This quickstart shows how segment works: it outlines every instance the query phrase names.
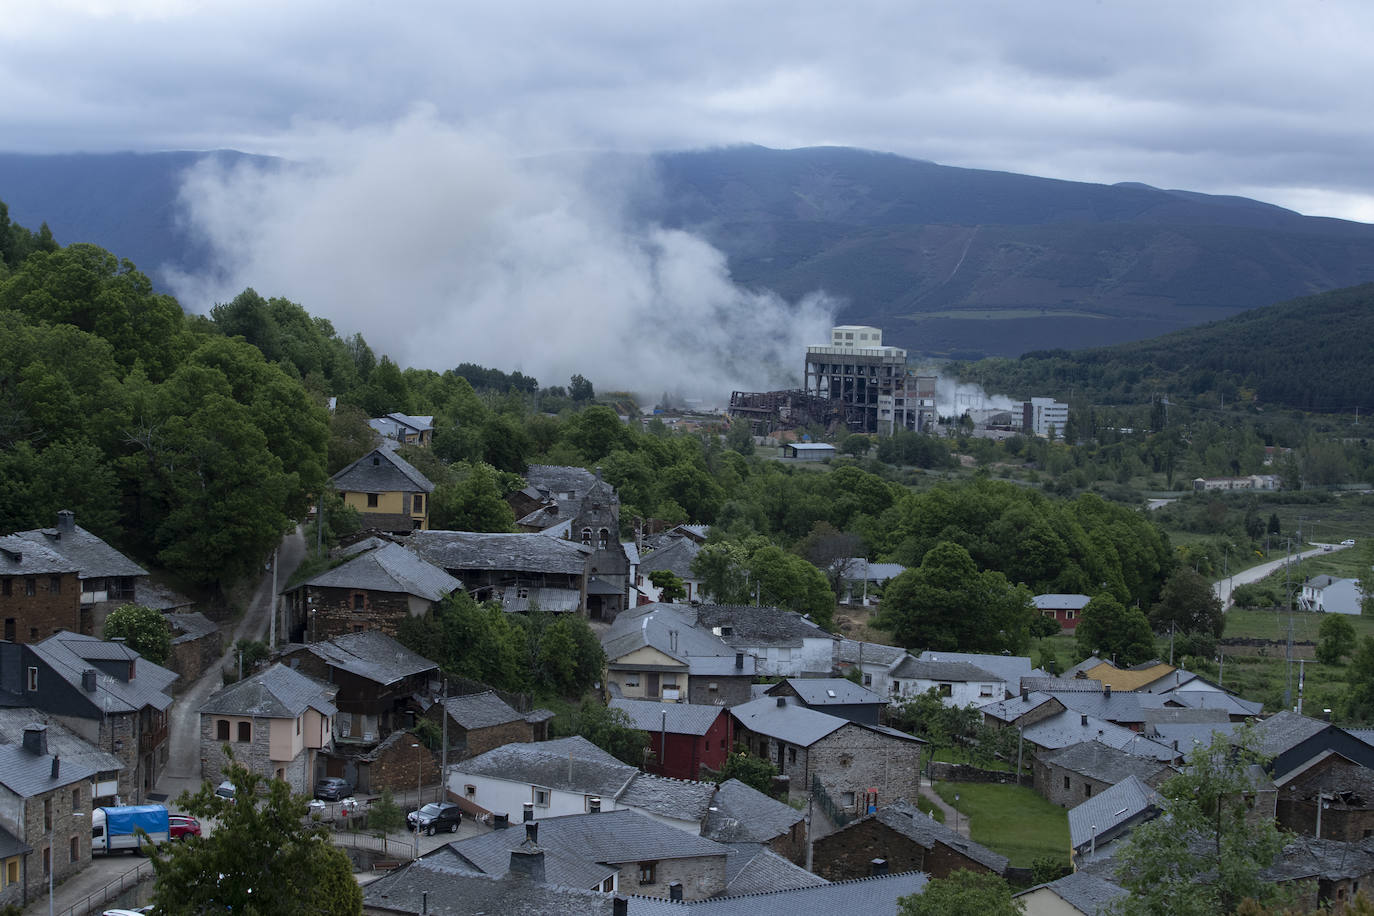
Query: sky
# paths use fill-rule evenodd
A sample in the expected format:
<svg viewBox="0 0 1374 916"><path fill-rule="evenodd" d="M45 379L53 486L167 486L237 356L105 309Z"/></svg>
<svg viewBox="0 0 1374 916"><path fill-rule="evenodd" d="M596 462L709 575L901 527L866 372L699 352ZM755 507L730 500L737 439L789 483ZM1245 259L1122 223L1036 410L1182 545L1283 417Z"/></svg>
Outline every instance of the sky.
<svg viewBox="0 0 1374 916"><path fill-rule="evenodd" d="M733 288L719 255L695 238L623 226L618 196L577 179L530 171L531 155L582 150L654 151L752 143L773 147L854 146L960 166L1107 183L1122 181L1255 198L1305 213L1374 222L1373 5L1365 0L891 0L653 3L627 0L379 3L354 0L0 0L0 150L32 152L232 148L312 164L294 176L199 173L187 181L184 216L222 255L217 276L182 278L177 293L199 309L245 285L296 299L421 364L519 343L485 324L442 352L434 334L406 333L404 324L448 310L453 335L474 315L470 302L505 302L525 333L551 324L582 341L577 319L604 311L621 327L605 345L622 352L643 347L643 329L667 308L681 319L778 308L799 316L798 339L817 334L835 307L819 299L784 304ZM368 273L337 255L360 243L359 226L377 212L393 222L367 234L397 261ZM746 324L727 340L682 341L686 357L739 346L753 331ZM375 298L398 288L407 300L379 321ZM648 369L673 358L661 340L637 358ZM532 231L560 241L560 253L522 241ZM563 363L540 360L543 371L563 373Z"/></svg>

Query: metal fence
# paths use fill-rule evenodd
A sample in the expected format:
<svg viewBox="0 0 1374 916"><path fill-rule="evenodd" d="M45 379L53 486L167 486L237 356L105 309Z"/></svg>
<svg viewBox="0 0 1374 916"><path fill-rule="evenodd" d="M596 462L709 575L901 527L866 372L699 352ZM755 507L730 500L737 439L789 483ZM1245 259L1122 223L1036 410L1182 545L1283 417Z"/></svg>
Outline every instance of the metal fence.
<svg viewBox="0 0 1374 916"><path fill-rule="evenodd" d="M844 827L853 819L852 815L834 801L826 791L818 776L813 773L811 792L812 798L832 824L838 829Z"/></svg>
<svg viewBox="0 0 1374 916"><path fill-rule="evenodd" d="M93 892L80 901L67 908L57 912L56 916L85 916L104 907L108 903L116 900L127 891L134 888L140 883L153 877L153 868L150 862L144 861L97 891Z"/></svg>

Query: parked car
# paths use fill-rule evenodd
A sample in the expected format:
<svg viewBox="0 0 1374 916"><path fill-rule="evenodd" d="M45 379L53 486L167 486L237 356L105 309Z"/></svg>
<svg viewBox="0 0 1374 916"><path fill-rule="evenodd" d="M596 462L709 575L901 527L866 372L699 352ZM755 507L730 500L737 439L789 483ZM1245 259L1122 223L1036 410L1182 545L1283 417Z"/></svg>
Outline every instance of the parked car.
<svg viewBox="0 0 1374 916"><path fill-rule="evenodd" d="M1341 542L1341 546L1351 547L1355 545L1355 539L1346 539Z"/></svg>
<svg viewBox="0 0 1374 916"><path fill-rule="evenodd" d="M462 810L457 804L444 802L427 804L418 810L409 812L407 816L407 822L410 830L421 829L429 836L439 831L456 832L462 820Z"/></svg>
<svg viewBox="0 0 1374 916"><path fill-rule="evenodd" d="M198 820L191 815L179 814L169 814L170 835L172 839L183 839L193 836L201 836L201 827Z"/></svg>
<svg viewBox="0 0 1374 916"><path fill-rule="evenodd" d="M1322 547L1324 552L1329 552L1333 551L1333 546L1329 544Z"/></svg>
<svg viewBox="0 0 1374 916"><path fill-rule="evenodd" d="M314 794L314 798L331 801L339 801L351 795L355 789L348 780L341 777L323 777L317 781Z"/></svg>
<svg viewBox="0 0 1374 916"><path fill-rule="evenodd" d="M225 780L219 784L215 791L215 795L230 800L234 800L236 793L236 789L234 785L231 781Z"/></svg>

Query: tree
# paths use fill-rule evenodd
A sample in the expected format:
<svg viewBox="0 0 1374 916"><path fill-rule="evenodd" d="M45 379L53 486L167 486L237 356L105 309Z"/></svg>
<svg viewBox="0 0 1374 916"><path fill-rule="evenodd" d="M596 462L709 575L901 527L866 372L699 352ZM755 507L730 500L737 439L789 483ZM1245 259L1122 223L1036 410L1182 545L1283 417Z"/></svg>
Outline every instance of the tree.
<svg viewBox="0 0 1374 916"><path fill-rule="evenodd" d="M383 838L383 852L386 852L386 835L402 828L406 823L405 811L394 800L391 790L388 786L382 789L378 798L371 802L367 809L367 826L375 835Z"/></svg>
<svg viewBox="0 0 1374 916"><path fill-rule="evenodd" d="M794 551L824 572L836 597L841 597L845 579L852 577L859 573L864 562L862 540L858 535L842 532L826 521L817 521L807 535L795 545Z"/></svg>
<svg viewBox="0 0 1374 916"><path fill-rule="evenodd" d="M1150 621L1157 631L1163 632L1173 627L1182 632L1207 631L1217 638L1221 637L1225 624L1222 605L1208 581L1198 573L1185 566L1176 570L1165 583L1158 602L1150 610Z"/></svg>
<svg viewBox="0 0 1374 916"><path fill-rule="evenodd" d="M512 510L504 498L494 469L482 462L470 463L467 476L457 482L437 486L431 498L431 523L436 529L482 532L508 532L514 529L515 518Z"/></svg>
<svg viewBox="0 0 1374 916"><path fill-rule="evenodd" d="M571 714L570 721L566 723L556 722L556 731L579 735L624 762L637 767L643 765L650 739L646 732L633 728L627 713L619 709L608 708L594 698L588 696Z"/></svg>
<svg viewBox="0 0 1374 916"><path fill-rule="evenodd" d="M1101 594L1092 598L1082 611L1075 635L1079 653L1085 656L1097 654L1104 658L1113 658L1120 665L1130 665L1147 660L1155 655L1155 640L1149 621L1137 607L1126 608L1111 595Z"/></svg>
<svg viewBox="0 0 1374 916"><path fill-rule="evenodd" d="M753 455L755 450L755 444L749 421L740 419L732 423L726 433L726 446L739 454L747 457Z"/></svg>
<svg viewBox="0 0 1374 916"><path fill-rule="evenodd" d="M1252 819L1247 801L1258 789L1249 768L1264 761L1252 730L1246 726L1230 736L1217 735L1206 749L1196 748L1186 769L1159 785L1161 816L1137 826L1118 852L1117 880L1132 894L1118 903L1123 916L1206 916L1234 913L1247 897L1265 906L1281 902L1284 890L1262 876L1283 847L1284 835L1271 819Z"/></svg>
<svg viewBox="0 0 1374 916"><path fill-rule="evenodd" d="M1360 641L1352 656L1346 671L1346 679L1349 685L1349 690L1346 697L1345 717L1354 723L1374 721L1374 636L1365 636Z"/></svg>
<svg viewBox="0 0 1374 916"><path fill-rule="evenodd" d="M1316 650L1316 657L1319 662L1330 665L1339 665L1343 657L1354 651L1357 643L1357 637L1353 626L1344 616L1332 614L1325 617L1319 627L1318 633L1319 641Z"/></svg>
<svg viewBox="0 0 1374 916"><path fill-rule="evenodd" d="M738 746L727 757L719 770L702 769L702 779L718 785L730 779L735 779L770 797L774 791L774 781L779 774L776 766L768 761L749 754L742 746Z"/></svg>
<svg viewBox="0 0 1374 916"><path fill-rule="evenodd" d="M158 665L165 664L170 654L171 639L170 630L166 620L160 612L142 605L126 604L109 613L104 625L104 639L123 638L128 646L145 658Z"/></svg>
<svg viewBox="0 0 1374 916"><path fill-rule="evenodd" d="M282 779L267 780L231 758L222 771L236 789L233 800L217 796L208 780L195 794L184 793L177 802L183 811L216 823L214 832L179 843L165 843L151 850L155 879L153 902L158 912L175 916L228 911L255 914L335 914L352 916L361 912L362 896L346 852L331 843L323 827L307 825L308 800L293 793Z"/></svg>
<svg viewBox="0 0 1374 916"><path fill-rule="evenodd" d="M658 601L667 602L672 602L685 598L687 594L685 584L679 576L670 570L665 569L652 571L648 577L654 587L660 589Z"/></svg>
<svg viewBox="0 0 1374 916"><path fill-rule="evenodd" d="M899 898L898 916L967 916L972 913L981 916L1020 916L1024 911L1024 905L1013 899L1011 886L1002 878L994 874L960 869L945 878L931 880L920 893Z"/></svg>
<svg viewBox="0 0 1374 916"><path fill-rule="evenodd" d="M866 456L874 443L872 437L858 433L847 435L843 440L840 449L840 453L860 458Z"/></svg>
<svg viewBox="0 0 1374 916"><path fill-rule="evenodd" d="M594 391L592 383L580 374L574 374L571 378L568 393L572 400L580 403L589 401L594 398Z"/></svg>

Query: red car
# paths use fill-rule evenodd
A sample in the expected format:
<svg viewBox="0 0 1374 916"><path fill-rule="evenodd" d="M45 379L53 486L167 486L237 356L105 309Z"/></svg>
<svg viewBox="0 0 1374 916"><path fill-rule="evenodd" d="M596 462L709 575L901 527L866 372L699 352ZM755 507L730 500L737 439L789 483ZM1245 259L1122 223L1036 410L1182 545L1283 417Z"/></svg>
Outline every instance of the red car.
<svg viewBox="0 0 1374 916"><path fill-rule="evenodd" d="M201 836L201 827L197 819L193 816L180 814L169 814L169 831L171 839L184 839L190 836Z"/></svg>

